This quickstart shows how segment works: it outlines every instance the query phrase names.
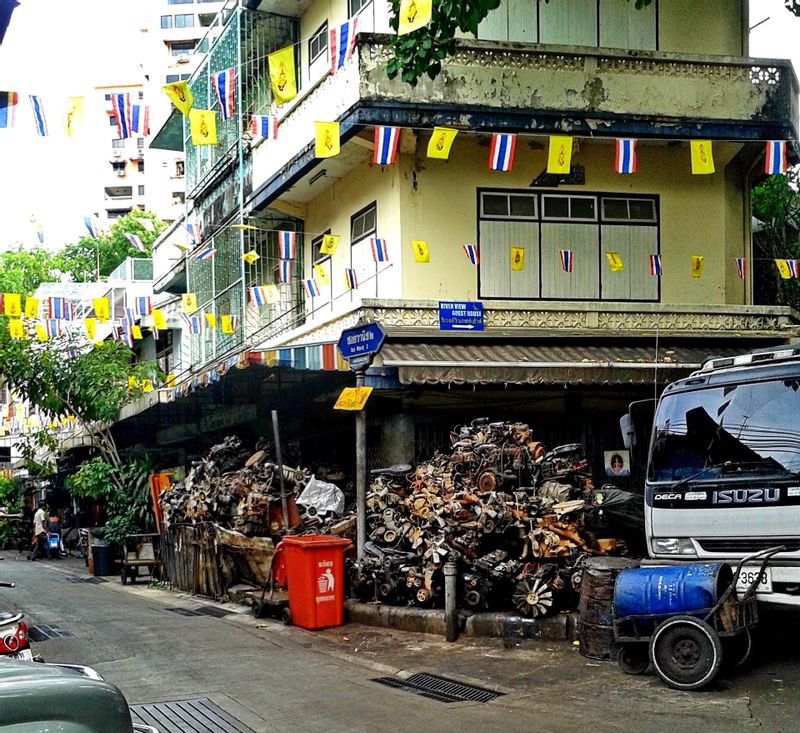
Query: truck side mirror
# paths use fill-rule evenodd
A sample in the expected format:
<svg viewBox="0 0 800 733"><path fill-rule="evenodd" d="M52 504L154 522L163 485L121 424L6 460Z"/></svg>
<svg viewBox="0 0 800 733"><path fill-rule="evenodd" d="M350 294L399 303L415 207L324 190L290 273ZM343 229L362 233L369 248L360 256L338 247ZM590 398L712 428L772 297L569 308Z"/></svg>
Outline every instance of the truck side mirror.
<svg viewBox="0 0 800 733"><path fill-rule="evenodd" d="M620 417L619 421L624 447L629 450L636 445L636 433L631 415L627 413Z"/></svg>

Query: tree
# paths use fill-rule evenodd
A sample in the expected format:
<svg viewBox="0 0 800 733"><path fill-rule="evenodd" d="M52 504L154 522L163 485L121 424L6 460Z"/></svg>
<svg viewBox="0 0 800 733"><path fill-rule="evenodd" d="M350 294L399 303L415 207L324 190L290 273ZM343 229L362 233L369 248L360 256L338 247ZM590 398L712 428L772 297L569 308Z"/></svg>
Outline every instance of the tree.
<svg viewBox="0 0 800 733"><path fill-rule="evenodd" d="M56 280L60 272L61 261L59 256L49 251L39 248L26 250L21 248L0 253L0 292L7 293L18 293L24 296L32 294L41 283Z"/></svg>
<svg viewBox="0 0 800 733"><path fill-rule="evenodd" d="M149 257L152 245L160 232L165 228L165 224L159 220L150 212L135 210L115 221L107 232L96 237L83 236L75 243L66 245L61 255L61 264L64 271L75 281L90 281L107 276L128 257ZM135 234L140 238L145 248L145 252L141 252L127 239L126 234Z"/></svg>

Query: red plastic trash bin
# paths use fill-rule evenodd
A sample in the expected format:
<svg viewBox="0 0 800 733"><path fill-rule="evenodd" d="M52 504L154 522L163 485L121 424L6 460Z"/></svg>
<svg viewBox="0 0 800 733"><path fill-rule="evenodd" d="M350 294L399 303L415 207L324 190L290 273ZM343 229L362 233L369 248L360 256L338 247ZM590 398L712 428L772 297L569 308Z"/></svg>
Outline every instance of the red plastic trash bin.
<svg viewBox="0 0 800 733"><path fill-rule="evenodd" d="M285 537L278 545L284 551L290 611L292 624L305 629L316 629L343 625L344 577L344 551L352 544L350 540L336 537L313 535Z"/></svg>

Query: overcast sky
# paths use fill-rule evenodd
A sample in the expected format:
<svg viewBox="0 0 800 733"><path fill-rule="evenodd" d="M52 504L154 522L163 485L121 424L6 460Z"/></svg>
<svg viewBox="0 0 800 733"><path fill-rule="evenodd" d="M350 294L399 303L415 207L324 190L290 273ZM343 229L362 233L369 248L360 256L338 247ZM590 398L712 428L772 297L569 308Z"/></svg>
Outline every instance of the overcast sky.
<svg viewBox="0 0 800 733"><path fill-rule="evenodd" d="M141 25L155 0L21 0L0 50L0 90L18 91L21 96L15 128L0 130L0 248L19 242L29 246L37 242L32 218L42 223L49 247L58 247L65 241L73 241L84 232L82 216L98 208L102 182L91 181L92 162L107 148L107 124L103 136L90 134L106 121L99 106L93 107L89 100L94 86L142 81L137 52L142 43ZM800 69L800 21L784 9L782 0L750 0L750 26L766 18L770 18L751 33L751 55L765 57L794 58L795 69ZM68 140L62 132L59 106L67 96L87 96L83 137ZM39 138L35 133L27 94L43 96L52 138Z"/></svg>

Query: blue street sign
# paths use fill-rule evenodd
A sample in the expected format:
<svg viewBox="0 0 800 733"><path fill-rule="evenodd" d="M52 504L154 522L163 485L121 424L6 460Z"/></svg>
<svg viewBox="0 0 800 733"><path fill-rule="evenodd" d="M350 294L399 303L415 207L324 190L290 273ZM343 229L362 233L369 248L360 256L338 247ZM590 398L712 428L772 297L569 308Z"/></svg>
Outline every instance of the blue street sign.
<svg viewBox="0 0 800 733"><path fill-rule="evenodd" d="M379 324L373 322L356 326L342 331L337 347L343 358L349 361L358 357L373 355L379 351L385 338L385 333Z"/></svg>
<svg viewBox="0 0 800 733"><path fill-rule="evenodd" d="M483 320L483 306L481 302L460 302L439 301L439 330L483 331L484 327Z"/></svg>

